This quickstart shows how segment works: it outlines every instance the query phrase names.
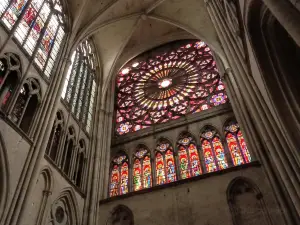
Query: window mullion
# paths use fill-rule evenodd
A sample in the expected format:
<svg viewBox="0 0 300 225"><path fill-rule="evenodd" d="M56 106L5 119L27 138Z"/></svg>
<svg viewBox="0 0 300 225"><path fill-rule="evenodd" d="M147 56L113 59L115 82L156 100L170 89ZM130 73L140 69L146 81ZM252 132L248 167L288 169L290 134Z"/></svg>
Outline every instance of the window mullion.
<svg viewBox="0 0 300 225"><path fill-rule="evenodd" d="M80 65L82 65L78 63L80 63L80 53L77 51L76 50L75 57L70 73L70 77L68 81L67 81L68 83L66 93L66 97L65 95L66 102L70 103L71 102L72 92L72 91L76 77L76 75L80 69ZM70 93L70 96L68 100L68 97L68 93Z"/></svg>
<svg viewBox="0 0 300 225"><path fill-rule="evenodd" d="M79 115L78 118L77 118L77 114L81 112L80 111L79 105L81 92L82 91L83 81L84 76L87 71L87 67L86 63L83 62L83 71L82 71L80 79L78 83L77 83L78 85L78 89L76 88L78 91L77 96L76 100L77 99L75 107L75 111L74 113L77 119L80 119L79 118Z"/></svg>
<svg viewBox="0 0 300 225"><path fill-rule="evenodd" d="M82 55L79 51L78 55L79 53L79 60L78 62L79 66L77 70L74 78L74 82L72 87L69 88L72 88L71 96L70 98L70 102L69 102L72 109L73 106L75 94L77 84L79 75L84 63L82 61Z"/></svg>
<svg viewBox="0 0 300 225"><path fill-rule="evenodd" d="M85 126L86 126L86 122L87 114L89 113L90 99L92 88L92 73L88 73L87 76L86 83L86 87L84 91L83 99L82 112L81 118L80 118Z"/></svg>

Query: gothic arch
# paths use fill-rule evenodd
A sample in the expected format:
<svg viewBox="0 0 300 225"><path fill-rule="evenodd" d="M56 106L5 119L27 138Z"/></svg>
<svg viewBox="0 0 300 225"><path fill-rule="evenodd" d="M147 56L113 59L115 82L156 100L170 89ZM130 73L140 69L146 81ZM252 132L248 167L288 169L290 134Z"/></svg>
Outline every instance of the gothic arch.
<svg viewBox="0 0 300 225"><path fill-rule="evenodd" d="M134 225L134 216L132 212L127 206L123 205L119 205L115 207L114 207L108 219L108 224L111 225Z"/></svg>
<svg viewBox="0 0 300 225"><path fill-rule="evenodd" d="M79 214L79 209L75 194L73 189L71 188L65 188L53 203L50 210L50 217L53 225L65 225L69 224L74 225L79 225L80 218L78 212Z"/></svg>
<svg viewBox="0 0 300 225"><path fill-rule="evenodd" d="M0 133L0 177L0 218L2 218L2 214L3 214L8 197L9 192L10 188L9 169L9 165L8 161L7 152L2 134Z"/></svg>
<svg viewBox="0 0 300 225"><path fill-rule="evenodd" d="M227 190L227 201L231 212L233 223L234 225L245 224L249 224L272 225L272 223L263 198L263 195L256 184L251 180L245 177L235 177L229 184Z"/></svg>

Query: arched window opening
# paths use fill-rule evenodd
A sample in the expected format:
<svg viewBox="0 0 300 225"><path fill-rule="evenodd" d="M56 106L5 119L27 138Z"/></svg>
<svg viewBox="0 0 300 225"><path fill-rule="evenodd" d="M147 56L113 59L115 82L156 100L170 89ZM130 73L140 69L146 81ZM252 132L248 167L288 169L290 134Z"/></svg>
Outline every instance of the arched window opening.
<svg viewBox="0 0 300 225"><path fill-rule="evenodd" d="M239 126L236 121L231 121L226 124L225 129L226 140L231 156L234 166L240 165L246 163L250 163L251 161L251 156L249 152L245 141Z"/></svg>
<svg viewBox="0 0 300 225"><path fill-rule="evenodd" d="M53 124L53 125L49 139L46 150L46 155L48 155L52 161L56 161L57 154L58 152L61 139L63 132L64 121L63 118L63 113L60 111L59 110L56 114L56 118Z"/></svg>
<svg viewBox="0 0 300 225"><path fill-rule="evenodd" d="M83 189L83 178L85 170L85 161L84 163L85 157L85 151L86 149L84 140L81 139L79 142L79 148L76 159L75 171L73 180L74 180L76 185L81 188Z"/></svg>
<svg viewBox="0 0 300 225"><path fill-rule="evenodd" d="M260 191L257 186L247 179L240 177L233 180L229 185L227 192L227 196L228 202L232 216L233 222L234 225L247 224L258 224L267 225L272 224L266 206L264 202L262 193Z"/></svg>
<svg viewBox="0 0 300 225"><path fill-rule="evenodd" d="M134 225L134 217L132 212L127 206L123 205L117 205L112 211L110 216L107 220L107 225Z"/></svg>
<svg viewBox="0 0 300 225"><path fill-rule="evenodd" d="M5 110L8 104L9 100L16 88L21 76L21 64L18 56L12 53L5 53L3 57L1 58L0 59L0 106L2 110Z"/></svg>
<svg viewBox="0 0 300 225"><path fill-rule="evenodd" d="M28 78L24 83L22 88L21 89L14 107L12 114L12 120L26 133L28 133L39 104L41 100L40 86L38 81L34 78Z"/></svg>
<svg viewBox="0 0 300 225"><path fill-rule="evenodd" d="M128 187L129 170L128 157L124 154L126 153L121 153L112 160L111 174L110 179L109 197L110 196L111 197L128 193L129 190Z"/></svg>
<svg viewBox="0 0 300 225"><path fill-rule="evenodd" d="M156 173L156 184L159 185L176 181L177 180L176 175L176 169L174 156L174 152L171 144L168 140L161 138L158 142L156 149L155 165Z"/></svg>
<svg viewBox="0 0 300 225"><path fill-rule="evenodd" d="M177 119L185 115L200 112L227 102L228 100L224 85L220 79L220 76L210 49L204 42L195 40L179 41L155 49L145 53L134 59L127 64L120 70L116 79L116 88L117 92L116 105L116 131L117 135L122 135L130 132L134 132L147 127Z"/></svg>
<svg viewBox="0 0 300 225"><path fill-rule="evenodd" d="M11 1L3 0L0 5L1 21L7 29L12 30L15 26L14 36L17 41L23 48L25 52L33 58L36 65L47 77L50 77L53 68L65 35L65 15L64 15L60 0L34 0L30 1L22 0L17 0Z"/></svg>
<svg viewBox="0 0 300 225"><path fill-rule="evenodd" d="M133 186L134 191L137 191L146 188L150 188L152 185L152 179L151 172L152 174L151 164L150 153L147 147L143 145L139 145L134 155L133 174L133 182L134 188Z"/></svg>
<svg viewBox="0 0 300 225"><path fill-rule="evenodd" d="M202 174L202 170L201 168L199 156L196 144L194 139L191 135L187 133L182 133L184 134L181 134L178 141L177 142L178 156L180 167L180 171L181 179L184 179Z"/></svg>
<svg viewBox="0 0 300 225"><path fill-rule="evenodd" d="M69 106L71 111L79 121L83 124L86 131L89 132L92 124L93 111L95 98L96 86L95 74L97 65L96 60L95 51L92 44L91 45L91 40L87 40L82 42L74 53L72 57L72 64L67 75L62 94L62 97Z"/></svg>
<svg viewBox="0 0 300 225"><path fill-rule="evenodd" d="M219 136L215 129L210 127L207 127L201 134L201 141L203 153L205 164L206 170L208 173L213 172L218 170L222 170L228 168L228 165L227 160L225 154L224 148L221 141Z"/></svg>
<svg viewBox="0 0 300 225"><path fill-rule="evenodd" d="M62 156L61 167L66 175L69 175L70 168L71 164L71 160L73 153L73 152L75 149L75 142L76 144L75 136L75 132L73 128L69 126L68 131L68 132L66 136L63 152Z"/></svg>

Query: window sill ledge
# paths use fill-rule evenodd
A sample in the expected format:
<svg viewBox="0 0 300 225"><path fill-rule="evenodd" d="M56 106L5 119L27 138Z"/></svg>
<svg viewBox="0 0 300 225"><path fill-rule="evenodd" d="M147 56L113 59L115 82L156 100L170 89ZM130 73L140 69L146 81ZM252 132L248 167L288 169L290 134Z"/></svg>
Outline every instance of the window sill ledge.
<svg viewBox="0 0 300 225"><path fill-rule="evenodd" d="M147 189L145 189L138 191L130 192L126 194L107 198L107 199L100 200L99 204L101 205L106 203L123 199L128 198L133 196L147 193L167 188L173 187L191 182L192 182L208 178L213 176L217 176L234 171L237 171L245 168L254 167L259 167L262 165L257 161L253 161L253 162L246 164L245 164L238 166L231 167L227 169L214 172L210 173L206 173L199 176L193 177L187 179L179 180L174 182L152 187Z"/></svg>

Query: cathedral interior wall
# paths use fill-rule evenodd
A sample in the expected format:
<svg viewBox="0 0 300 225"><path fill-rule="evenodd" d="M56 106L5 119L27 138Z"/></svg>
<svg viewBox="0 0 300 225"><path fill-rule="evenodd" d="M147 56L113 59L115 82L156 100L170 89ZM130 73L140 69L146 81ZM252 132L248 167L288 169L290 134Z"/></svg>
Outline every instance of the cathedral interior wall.
<svg viewBox="0 0 300 225"><path fill-rule="evenodd" d="M254 167L248 167L226 173L212 174L206 178L192 181L170 187L149 191L145 190L140 194L136 193L131 196L125 197L120 196L119 199L113 199L110 201L104 201L100 202L98 217L98 224L106 224L112 210L119 204L123 204L130 208L134 215L134 224L157 225L201 225L213 225L217 224L232 225L232 220L226 194L228 185L236 177L242 176L250 179L257 184L262 193L269 214L274 225L284 224L279 208L278 208L268 181L265 178L263 170L260 166ZM255 221L255 209L249 208L249 214L253 213L251 219Z"/></svg>

